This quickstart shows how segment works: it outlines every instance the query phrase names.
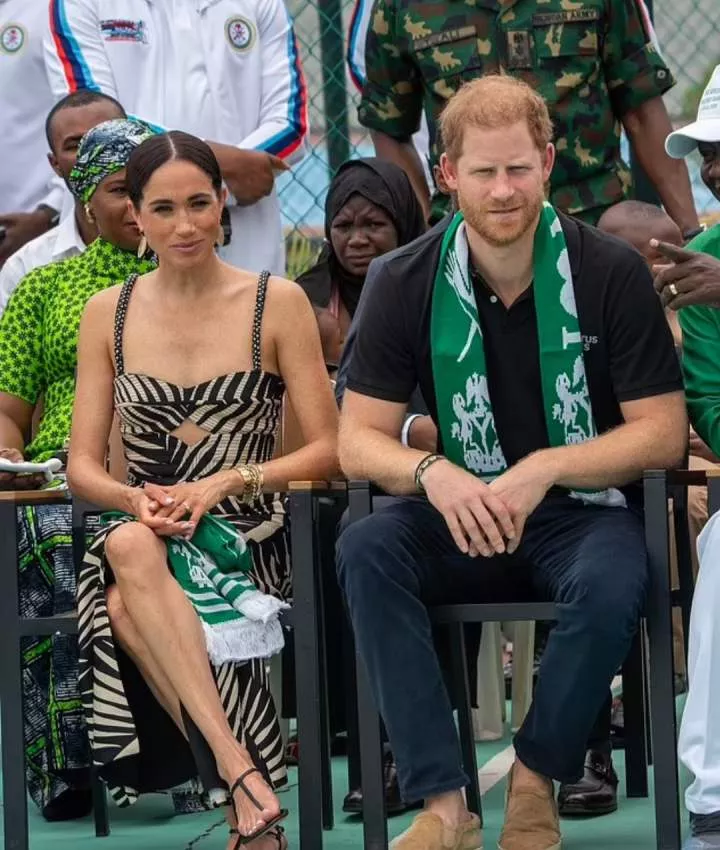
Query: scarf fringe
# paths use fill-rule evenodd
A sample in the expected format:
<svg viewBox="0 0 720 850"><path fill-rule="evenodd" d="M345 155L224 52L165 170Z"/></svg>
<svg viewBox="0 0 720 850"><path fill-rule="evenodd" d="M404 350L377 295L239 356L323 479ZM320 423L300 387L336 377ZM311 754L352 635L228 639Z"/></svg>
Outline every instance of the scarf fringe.
<svg viewBox="0 0 720 850"><path fill-rule="evenodd" d="M267 658L280 652L284 646L283 630L280 621L276 618L265 623L250 619L234 620L212 625L202 622L208 654L211 662L215 667L230 662L244 662L260 658Z"/></svg>
<svg viewBox="0 0 720 850"><path fill-rule="evenodd" d="M585 504L606 507L627 507L627 501L623 493L618 488L608 488L607 490L595 492L579 491L572 491L569 493L570 497L581 501Z"/></svg>
<svg viewBox="0 0 720 850"><path fill-rule="evenodd" d="M263 624L267 624L273 618L277 616L279 612L290 608L290 605L274 597L257 590L243 594L233 605L238 611L251 620L258 621Z"/></svg>

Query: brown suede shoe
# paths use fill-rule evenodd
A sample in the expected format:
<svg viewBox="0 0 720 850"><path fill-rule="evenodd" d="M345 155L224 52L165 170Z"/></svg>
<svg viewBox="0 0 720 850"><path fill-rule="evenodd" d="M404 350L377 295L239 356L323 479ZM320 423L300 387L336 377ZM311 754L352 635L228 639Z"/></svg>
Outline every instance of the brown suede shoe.
<svg viewBox="0 0 720 850"><path fill-rule="evenodd" d="M390 843L389 850L482 850L482 841L480 819L473 813L470 820L454 829L447 827L440 817L428 811L424 811L415 818L409 828Z"/></svg>
<svg viewBox="0 0 720 850"><path fill-rule="evenodd" d="M545 790L523 788L517 791L513 790L511 773L507 792L505 822L498 844L499 850L561 850L561 837L559 827L559 817L554 795L554 786L548 779Z"/></svg>

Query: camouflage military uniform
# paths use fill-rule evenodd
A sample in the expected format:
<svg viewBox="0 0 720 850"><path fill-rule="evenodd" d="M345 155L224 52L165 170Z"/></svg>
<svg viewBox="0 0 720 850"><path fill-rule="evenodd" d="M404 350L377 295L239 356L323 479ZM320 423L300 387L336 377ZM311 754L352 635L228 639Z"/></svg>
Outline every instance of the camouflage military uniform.
<svg viewBox="0 0 720 850"><path fill-rule="evenodd" d="M594 223L606 208L628 196L632 177L620 154L621 118L626 111L666 92L674 83L672 75L655 48L637 0L403 0L376 0L366 46L367 81L359 110L361 124L400 140L407 140L417 130L423 109L429 118L433 156L437 160L436 121L444 105L464 81L501 68L527 82L546 99L555 128L555 141L558 153L551 184L551 199L559 208Z"/></svg>

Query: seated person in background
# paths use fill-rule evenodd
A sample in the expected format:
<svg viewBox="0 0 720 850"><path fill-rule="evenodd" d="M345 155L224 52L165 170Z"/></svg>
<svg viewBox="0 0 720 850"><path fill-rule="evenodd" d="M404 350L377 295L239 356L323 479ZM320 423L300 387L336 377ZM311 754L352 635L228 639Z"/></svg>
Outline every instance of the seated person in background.
<svg viewBox="0 0 720 850"><path fill-rule="evenodd" d="M419 201L405 172L396 165L376 159L349 160L340 167L329 187L325 208L325 230L326 242L316 264L296 281L306 293L319 315L318 322L323 329L326 363L337 364L339 360L338 341L341 349L357 306L370 262L393 249L411 242L424 232L425 225ZM338 326L338 331L331 332L332 324Z"/></svg>
<svg viewBox="0 0 720 850"><path fill-rule="evenodd" d="M656 246L652 244L652 239L681 248L683 239L678 226L661 207L638 201L631 200L622 202L611 208L603 215L598 223L599 228L629 242L644 256L650 268L667 261ZM708 518L707 491L706 487L691 487L688 491L688 513L691 541L691 550L695 576L698 572L696 541ZM690 469L700 470L714 468L720 461L691 427L689 447L690 451L688 464ZM680 610L673 609L673 619L675 672L679 678L677 690L685 690L686 676L684 642ZM682 349L682 336L677 312L666 308L666 314L677 349ZM674 547L671 552L674 581L677 582L677 562Z"/></svg>
<svg viewBox="0 0 720 850"><path fill-rule="evenodd" d="M717 704L717 690L720 679L720 520L715 513L698 539L699 573L693 601L690 629L688 664L689 687L679 735L679 756L695 778L685 793L692 834L684 850L709 850L720 847L720 717ZM662 242L655 246L664 258L656 267L656 286L666 306L678 312L683 338L683 366L690 419L697 434L715 454L720 454L720 225L716 225L694 239L684 250ZM720 70L719 65L703 96L696 121L669 136L666 145L669 155L680 158L699 150L702 160L701 174L703 181L716 198L720 200Z"/></svg>
<svg viewBox="0 0 720 850"><path fill-rule="evenodd" d="M46 120L46 135L50 151L48 159L52 168L67 185L76 160L78 148L82 138L90 129L107 120L126 117L124 109L115 99L99 92L86 89L81 89L67 96L54 105ZM63 215L58 226L27 243L7 260L0 271L0 316L4 310L11 295L22 278L33 269L80 254L97 236L97 229L85 214L82 200L76 199L74 204Z"/></svg>
<svg viewBox="0 0 720 850"><path fill-rule="evenodd" d="M582 775L588 735L636 632L647 585L647 564L638 480L645 468L680 464L688 436L681 377L671 337L646 266L632 249L544 204L544 189L553 168L552 127L545 102L528 85L510 77L490 76L466 84L450 101L442 117L443 171L461 211L446 229L396 252L385 264L363 306L350 362L340 428L340 461L348 478L368 478L402 499L347 528L338 541L338 572L355 633L396 758L403 799L424 799L426 809L392 845L395 850L477 850L482 843L478 818L467 811L457 734L430 633L427 605L482 600L490 593L489 574L499 569L515 583L529 564L536 591L560 603L559 621L549 636L532 707L517 737L500 850L558 850L561 841L552 780L573 783ZM400 435L408 399L418 384L439 430L438 455L403 447Z"/></svg>
<svg viewBox="0 0 720 850"><path fill-rule="evenodd" d="M101 236L80 256L33 270L17 287L0 322L0 456L13 461L41 461L64 453L69 435L75 385L77 331L85 304L93 294L133 272L148 271L154 264L137 256L139 235L127 208L124 169L131 151L152 132L145 125L120 118L99 124L84 137L69 184ZM88 743L77 683L77 637L57 634L51 638L25 638L24 684L27 779L30 795L49 821L85 816L90 810ZM49 616L75 610L76 581L71 542L71 511L66 506L40 506L19 511L20 612L22 616ZM37 479L1 474L3 489L41 486ZM35 434L28 442L36 406L43 404Z"/></svg>
<svg viewBox="0 0 720 850"><path fill-rule="evenodd" d="M610 208L602 215L597 224L598 228L630 243L643 256L651 269L657 262L664 262L663 257L650 242L654 239L681 247L684 241L680 229L662 207L635 200L622 201ZM676 314L669 310L666 313L676 346L681 346L681 333Z"/></svg>
<svg viewBox="0 0 720 850"><path fill-rule="evenodd" d="M294 283L240 270L221 261L215 252L226 195L218 163L208 144L183 132L170 132L147 141L129 160L126 191L144 243L160 258L158 271L129 275L124 284L96 295L87 306L80 333L78 380L68 474L73 493L115 511L88 549L79 579L81 690L91 729L94 760L120 803L131 804L139 794L173 786L199 773L206 791L229 801L230 850L244 843L258 850L283 850L287 845L277 822L282 813L271 787L286 782L281 735L264 660L282 648L282 632L276 614L291 594L288 528L280 495L291 480L327 479L336 473L337 412L323 360L315 319L306 297ZM273 461L278 422L286 388L304 435L305 447ZM118 417L128 471L127 483L115 482L105 470L104 452L114 414ZM185 739L189 716L212 752L208 760ZM237 564L224 564L227 549L241 558Z"/></svg>

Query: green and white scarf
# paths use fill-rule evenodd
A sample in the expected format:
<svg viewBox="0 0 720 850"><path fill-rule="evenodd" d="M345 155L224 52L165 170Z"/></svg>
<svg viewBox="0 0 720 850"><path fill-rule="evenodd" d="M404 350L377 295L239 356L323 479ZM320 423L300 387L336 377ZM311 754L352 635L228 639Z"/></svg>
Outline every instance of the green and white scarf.
<svg viewBox="0 0 720 850"><path fill-rule="evenodd" d="M281 651L284 644L283 630L278 617L279 611L291 607L284 602L258 590L249 576L253 565L250 551L243 535L228 521L206 514L200 521L191 541L178 537L165 538L169 563L175 578L182 588L202 623L209 657L214 665L269 657ZM126 514L111 512L102 515L102 522L133 519Z"/></svg>
<svg viewBox="0 0 720 850"><path fill-rule="evenodd" d="M437 401L439 426L444 451L449 460L488 481L500 476L507 468L491 406L482 331L471 277L466 227L462 213L457 213L444 236L433 292L431 331L432 366ZM534 294L539 340L543 402L550 447L578 444L596 437L597 433L587 382L570 262L561 223L553 207L545 202L534 239ZM594 504L625 505L625 497L617 490L572 492L573 496Z"/></svg>

